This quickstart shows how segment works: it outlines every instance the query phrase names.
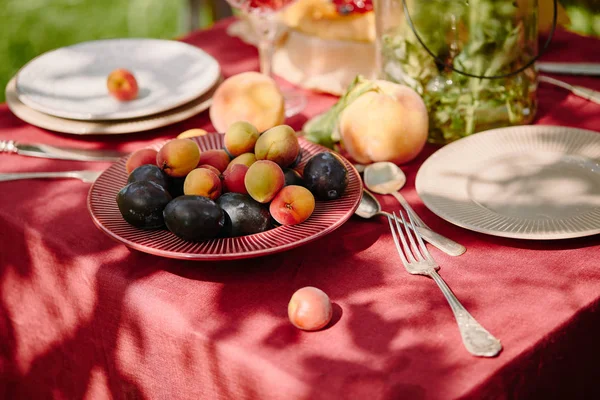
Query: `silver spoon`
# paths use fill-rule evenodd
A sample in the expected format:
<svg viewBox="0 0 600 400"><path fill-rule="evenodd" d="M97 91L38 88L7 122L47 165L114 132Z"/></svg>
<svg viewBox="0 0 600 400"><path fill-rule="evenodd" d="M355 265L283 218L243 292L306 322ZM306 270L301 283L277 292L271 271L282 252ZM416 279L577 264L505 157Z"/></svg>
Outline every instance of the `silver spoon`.
<svg viewBox="0 0 600 400"><path fill-rule="evenodd" d="M419 229L419 232L424 239L445 253L454 256L459 256L465 252L466 248L452 240L441 235L431 230L416 214L410 205L398 191L403 187L406 182L406 177L400 168L396 165L390 162L379 162L366 166L364 172L364 181L367 188L372 191L379 194L392 194L408 212L410 212L412 217ZM380 204L378 209L381 210ZM373 196L371 197L376 201Z"/></svg>

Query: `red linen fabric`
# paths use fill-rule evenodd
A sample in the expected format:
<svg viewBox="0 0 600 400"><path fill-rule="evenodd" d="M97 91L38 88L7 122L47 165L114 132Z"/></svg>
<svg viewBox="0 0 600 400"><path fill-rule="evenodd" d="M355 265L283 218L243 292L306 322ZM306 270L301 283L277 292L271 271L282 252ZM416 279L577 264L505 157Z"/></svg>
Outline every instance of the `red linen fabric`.
<svg viewBox="0 0 600 400"><path fill-rule="evenodd" d="M416 161L403 167L409 181L403 193L429 226L467 246L467 254L455 259L431 248L446 282L477 320L504 343L504 351L495 359L473 358L463 348L453 315L433 280L408 275L399 261L385 220L354 218L326 238L282 254L244 261L209 263L170 260L132 251L96 230L86 210L87 184L74 180L0 182L0 399L436 399L597 398L600 316L599 236L563 241L520 241L477 234L446 223L424 207L414 190L414 177L422 161L436 149L430 145ZM188 128L211 128L206 113L171 127L145 133L108 137L80 137L44 131L18 120L5 105L0 106L0 139L94 148L132 150L170 138ZM600 129L600 107L542 83L539 88L540 106L536 123ZM335 305L334 322L326 330L311 333L298 331L287 321L287 302L295 290L308 284L327 291ZM227 21L184 39L208 51L221 62L225 76L259 68L255 49L225 35ZM600 41L559 32L546 59L600 62ZM0 172L106 168L106 163L85 163L0 155ZM298 129L307 118L333 104L335 97L306 92L310 103L304 114L288 122ZM600 89L598 78L562 77L567 81ZM393 199L379 197L387 210L399 208Z"/></svg>

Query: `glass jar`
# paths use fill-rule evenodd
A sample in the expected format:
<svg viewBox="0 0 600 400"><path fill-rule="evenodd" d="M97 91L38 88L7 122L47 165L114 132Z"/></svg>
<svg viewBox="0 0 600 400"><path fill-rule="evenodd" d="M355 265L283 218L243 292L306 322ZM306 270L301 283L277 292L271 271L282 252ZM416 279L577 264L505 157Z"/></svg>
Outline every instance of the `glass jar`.
<svg viewBox="0 0 600 400"><path fill-rule="evenodd" d="M430 121L429 142L444 144L479 131L504 126L532 123L536 110L537 75L533 66L514 74L538 55L537 0L375 0L378 70L381 78L410 86L422 96L428 108Z"/></svg>

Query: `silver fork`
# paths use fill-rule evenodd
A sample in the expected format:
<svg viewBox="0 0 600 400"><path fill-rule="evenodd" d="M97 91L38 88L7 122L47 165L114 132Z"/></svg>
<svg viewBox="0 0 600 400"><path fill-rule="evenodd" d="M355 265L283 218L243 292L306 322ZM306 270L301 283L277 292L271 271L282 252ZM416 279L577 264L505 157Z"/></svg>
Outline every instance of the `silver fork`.
<svg viewBox="0 0 600 400"><path fill-rule="evenodd" d="M398 218L394 212L393 217L387 216L395 244L403 264L410 274L429 276L435 281L447 300L454 314L464 345L469 352L475 356L490 357L496 356L502 349L501 343L474 319L459 301L438 273L439 267L427 249L418 231L415 226L411 212L407 210L410 225L411 229L407 229L408 224L401 210L399 213L404 229L400 226Z"/></svg>
<svg viewBox="0 0 600 400"><path fill-rule="evenodd" d="M75 178L87 183L93 183L100 175L104 171L84 170L78 171L70 171L48 172L34 172L12 173L0 173L0 181L6 181L26 179L53 178Z"/></svg>

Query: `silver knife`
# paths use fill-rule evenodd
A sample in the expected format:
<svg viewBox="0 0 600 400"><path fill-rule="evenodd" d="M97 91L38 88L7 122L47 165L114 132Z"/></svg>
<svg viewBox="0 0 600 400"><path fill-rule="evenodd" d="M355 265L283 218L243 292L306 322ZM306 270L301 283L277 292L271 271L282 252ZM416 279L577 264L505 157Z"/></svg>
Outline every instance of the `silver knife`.
<svg viewBox="0 0 600 400"><path fill-rule="evenodd" d="M551 73L573 75L581 75L600 76L600 63L590 63L568 62L536 62L537 69L542 72Z"/></svg>
<svg viewBox="0 0 600 400"><path fill-rule="evenodd" d="M14 153L27 156L65 160L86 161L116 161L129 153L107 150L89 150L54 146L42 144L24 144L10 140L8 141L0 141L0 153Z"/></svg>

